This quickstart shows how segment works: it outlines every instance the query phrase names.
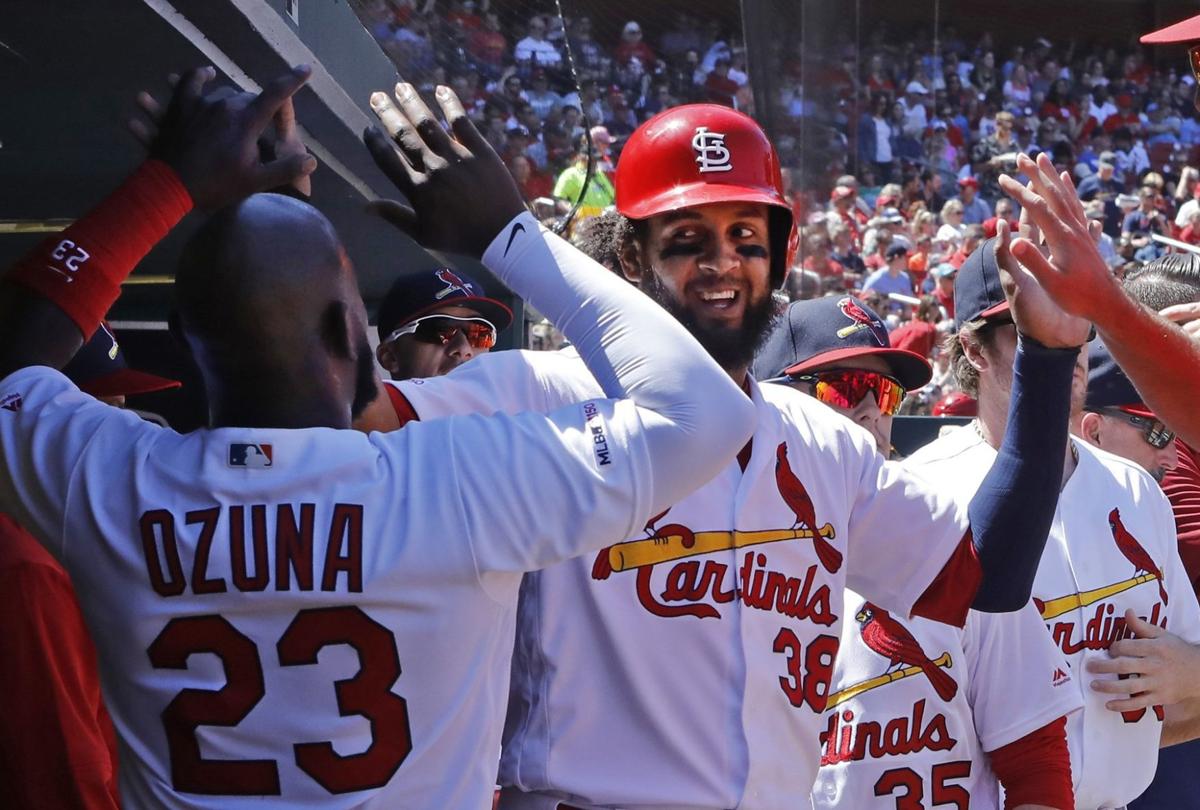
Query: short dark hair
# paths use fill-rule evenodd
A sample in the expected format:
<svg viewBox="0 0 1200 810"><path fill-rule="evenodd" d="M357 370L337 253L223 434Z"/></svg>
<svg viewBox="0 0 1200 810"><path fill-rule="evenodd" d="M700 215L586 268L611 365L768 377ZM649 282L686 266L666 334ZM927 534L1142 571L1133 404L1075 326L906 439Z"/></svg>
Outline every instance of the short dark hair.
<svg viewBox="0 0 1200 810"><path fill-rule="evenodd" d="M614 210L609 210L599 215L585 219L574 228L571 241L581 251L619 276L623 276L619 258L622 242L620 237L628 222L621 214Z"/></svg>
<svg viewBox="0 0 1200 810"><path fill-rule="evenodd" d="M1168 254L1145 264L1127 274L1122 283L1123 288L1130 297L1156 311L1170 306L1200 301L1200 256L1190 253Z"/></svg>
<svg viewBox="0 0 1200 810"><path fill-rule="evenodd" d="M984 348L992 347L994 340L995 330L991 328L994 324L986 320L980 319L965 323L958 331L947 335L943 342L943 349L948 354L950 368L957 388L968 395L977 399L979 394L979 371L970 361L962 344L962 337L975 342Z"/></svg>

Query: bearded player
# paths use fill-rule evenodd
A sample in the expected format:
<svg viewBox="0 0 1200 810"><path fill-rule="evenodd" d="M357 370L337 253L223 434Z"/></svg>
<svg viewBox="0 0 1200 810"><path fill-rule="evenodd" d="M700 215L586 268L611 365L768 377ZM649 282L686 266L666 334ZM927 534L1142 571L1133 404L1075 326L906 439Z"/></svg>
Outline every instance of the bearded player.
<svg viewBox="0 0 1200 810"><path fill-rule="evenodd" d="M1067 733L1078 808L1122 807L1139 795L1153 777L1159 745L1182 741L1194 735L1187 705L1150 705L1138 699L1147 688L1132 659L1110 660L1107 649L1116 642L1148 626L1156 634L1164 627L1192 645L1200 640L1200 611L1179 557L1170 507L1157 484L1140 466L1074 439L1065 453L1057 514L1034 583L1034 598L1051 639L1068 660L1074 679L1064 688L1077 690L1085 708L1067 719ZM956 282L957 333L950 346L952 367L961 387L979 399L979 419L921 449L906 461L931 481L962 498L970 498L1006 430L1006 413L1015 378L1011 357L1017 340L1008 304L998 292L1001 263L1042 261L1055 273L1068 262L1086 261L1096 251L1071 188L1044 158L1036 163L1022 156L1018 168L1031 179L1031 189L1002 178L1005 186L1037 220L1052 252L1047 259L1026 238L1010 243L1007 228L975 252L960 270ZM1087 386L1086 364L1076 374L1073 411L1083 408ZM1184 670L1167 690L1193 696L1195 677Z"/></svg>
<svg viewBox="0 0 1200 810"><path fill-rule="evenodd" d="M301 67L252 96L215 97L202 91L215 70L190 71L179 80L146 162L98 208L38 248L5 277L0 347L0 502L69 570L97 644L106 696L121 740L121 794L125 807L483 807L492 795L521 573L598 547L615 533L628 532L720 470L752 433L752 409L727 376L672 319L527 216L516 185L447 87L436 94L455 135L444 132L410 86L391 124L403 133L400 182L430 247L452 232L511 286L564 328L611 395L548 414L442 420L388 436L365 436L345 428L374 392L366 317L352 267L330 223L312 207L285 196L250 193L316 167L307 155L260 166L255 141L274 113L309 77ZM89 399L57 372L98 324L134 264L194 206L219 209L185 246L176 282L180 330L204 379L213 428L180 435ZM493 474L481 457L554 472L537 482ZM690 464L660 467L650 459L686 453ZM490 206L478 205L477 188L489 188Z"/></svg>
<svg viewBox="0 0 1200 810"><path fill-rule="evenodd" d="M812 796L815 807L890 808L929 800L933 791L968 797L972 809L991 810L1000 807L998 784L1003 786L1008 807L1074 807L1063 717L1082 707L1077 691L1066 687L1071 678L1065 660L1045 633L1033 603L1012 614L970 611L962 628L917 617L903 621L849 589L845 595L846 614L856 620L845 622L821 739L823 757ZM863 303L844 296L792 302L755 360L757 376L802 390L871 433L881 452L891 451L892 420L908 392L926 385L933 371L924 356L890 346L889 333L878 315ZM920 534L904 539L913 554L923 551Z"/></svg>
<svg viewBox="0 0 1200 810"><path fill-rule="evenodd" d="M598 556L544 571L525 580L500 778L504 807L791 807L808 795L820 756L818 736L843 614L842 589L848 583L900 618L916 614L961 623L970 603L1008 611L1028 601L1019 582L1033 575L1029 557L1049 523L1015 524L1051 508L1044 476L1062 463L1045 453L1064 446L1068 377L1087 328L1048 308L1036 287L1028 290L1021 316L1041 341L1064 349L1028 345L1022 359L1044 379L1044 412L1010 446L1012 465L997 466L1025 495L1020 506L985 496L970 507L973 541L964 539L966 516L877 455L871 442L827 409L788 388L758 386L746 371L773 316L771 293L786 277L793 229L774 149L752 119L723 107L692 104L665 112L647 122L629 139L617 171L618 210L626 217L618 253L624 275L678 318L746 392L759 414L755 438L719 476ZM426 419L457 412L542 409L584 398L595 386L571 352L546 354L504 352L480 358L446 377L399 385L416 416ZM783 497L775 473L781 445L813 508L794 510ZM927 552L916 556L894 540L900 526L929 537ZM815 533L837 551L819 558ZM688 464L687 455L654 460L659 464Z"/></svg>

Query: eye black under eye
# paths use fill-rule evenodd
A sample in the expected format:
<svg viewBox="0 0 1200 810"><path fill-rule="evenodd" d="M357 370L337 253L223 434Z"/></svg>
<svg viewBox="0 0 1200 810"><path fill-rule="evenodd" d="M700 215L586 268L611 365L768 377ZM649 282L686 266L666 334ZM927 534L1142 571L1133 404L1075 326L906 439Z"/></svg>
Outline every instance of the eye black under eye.
<svg viewBox="0 0 1200 810"><path fill-rule="evenodd" d="M664 259L676 256L687 256L698 255L702 250L702 245L698 242L680 242L676 243L672 243L663 248L660 253L660 258Z"/></svg>
<svg viewBox="0 0 1200 810"><path fill-rule="evenodd" d="M750 258L761 258L765 259L769 258L767 249L760 245L742 245L737 248L737 252L741 255Z"/></svg>

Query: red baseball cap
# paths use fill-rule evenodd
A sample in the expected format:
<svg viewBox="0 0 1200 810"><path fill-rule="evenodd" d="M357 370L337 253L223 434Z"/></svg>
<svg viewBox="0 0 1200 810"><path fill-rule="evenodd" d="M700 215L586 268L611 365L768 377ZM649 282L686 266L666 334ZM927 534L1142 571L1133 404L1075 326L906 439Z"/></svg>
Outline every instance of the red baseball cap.
<svg viewBox="0 0 1200 810"><path fill-rule="evenodd" d="M1158 30L1145 34L1140 38L1140 42L1146 44L1170 44L1187 42L1200 39L1200 15L1196 15Z"/></svg>
<svg viewBox="0 0 1200 810"><path fill-rule="evenodd" d="M980 188L979 181L973 176L967 176L958 180L957 183L960 187L971 187L977 190Z"/></svg>

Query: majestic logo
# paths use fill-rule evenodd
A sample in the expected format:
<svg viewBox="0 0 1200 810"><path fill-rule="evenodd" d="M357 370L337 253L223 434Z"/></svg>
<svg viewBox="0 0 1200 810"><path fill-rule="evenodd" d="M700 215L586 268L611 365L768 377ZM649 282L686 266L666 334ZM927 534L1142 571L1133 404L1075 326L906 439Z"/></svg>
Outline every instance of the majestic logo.
<svg viewBox="0 0 1200 810"><path fill-rule="evenodd" d="M254 443L233 443L229 445L228 460L228 466L238 468L268 468L273 466L273 448L272 444Z"/></svg>
<svg viewBox="0 0 1200 810"><path fill-rule="evenodd" d="M0 409L12 412L19 412L23 404L23 400L20 394L13 393L0 396Z"/></svg>
<svg viewBox="0 0 1200 810"><path fill-rule="evenodd" d="M707 127L697 127L692 142L692 146L696 153L695 161L699 164L700 173L715 172L726 172L732 170L731 155L725 144L725 134L708 131Z"/></svg>
<svg viewBox="0 0 1200 810"><path fill-rule="evenodd" d="M886 329L881 321L867 310L855 299L851 297L843 297L837 304L840 311L853 323L836 331L837 337L843 340L856 333L865 329L869 329L880 347L889 347L890 343Z"/></svg>
<svg viewBox="0 0 1200 810"><path fill-rule="evenodd" d="M462 279L449 268L442 268L436 271L435 276L446 285L446 289L439 292L435 295L436 299L440 300L456 292L467 296L471 295L470 284Z"/></svg>
<svg viewBox="0 0 1200 810"><path fill-rule="evenodd" d="M1062 685L1070 681L1070 675L1060 667L1056 667L1052 675L1052 686L1057 687Z"/></svg>

